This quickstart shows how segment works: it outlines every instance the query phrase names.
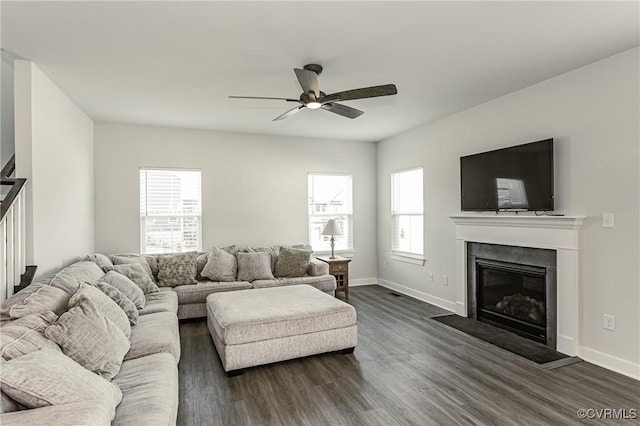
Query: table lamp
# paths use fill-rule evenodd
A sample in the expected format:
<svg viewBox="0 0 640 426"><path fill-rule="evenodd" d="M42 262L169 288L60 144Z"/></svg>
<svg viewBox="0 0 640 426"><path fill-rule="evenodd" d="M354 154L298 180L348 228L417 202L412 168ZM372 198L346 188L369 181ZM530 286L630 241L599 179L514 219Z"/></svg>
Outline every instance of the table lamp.
<svg viewBox="0 0 640 426"><path fill-rule="evenodd" d="M334 252L335 241L334 236L338 236L343 235L342 231L339 226L335 219L329 219L326 224L322 232L322 236L323 235L331 236L330 243L331 241L331 254L330 259L335 259Z"/></svg>

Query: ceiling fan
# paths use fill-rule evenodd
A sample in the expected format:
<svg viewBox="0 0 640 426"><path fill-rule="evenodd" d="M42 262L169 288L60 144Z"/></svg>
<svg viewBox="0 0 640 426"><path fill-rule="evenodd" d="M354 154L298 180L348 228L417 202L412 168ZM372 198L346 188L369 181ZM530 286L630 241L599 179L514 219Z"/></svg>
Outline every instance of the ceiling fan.
<svg viewBox="0 0 640 426"><path fill-rule="evenodd" d="M362 111L336 102L392 95L397 94L397 89L395 85L391 84L362 88L327 94L319 90L318 77L323 70L322 66L315 64L307 64L302 69L296 68L294 71L303 91L299 99L270 97L240 96L229 96L229 98L242 99L252 99L283 100L287 102L292 102L300 104L300 105L276 117L273 121L281 120L291 116L305 108L312 109L323 109L348 118L354 119L365 113Z"/></svg>

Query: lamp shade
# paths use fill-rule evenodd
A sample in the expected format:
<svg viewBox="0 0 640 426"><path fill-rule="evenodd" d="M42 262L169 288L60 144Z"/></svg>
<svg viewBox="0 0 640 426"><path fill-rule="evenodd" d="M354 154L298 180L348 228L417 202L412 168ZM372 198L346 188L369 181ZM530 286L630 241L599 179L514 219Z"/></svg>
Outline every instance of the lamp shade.
<svg viewBox="0 0 640 426"><path fill-rule="evenodd" d="M322 232L322 235L325 235L338 236L343 234L336 220L334 219L329 219L326 224Z"/></svg>

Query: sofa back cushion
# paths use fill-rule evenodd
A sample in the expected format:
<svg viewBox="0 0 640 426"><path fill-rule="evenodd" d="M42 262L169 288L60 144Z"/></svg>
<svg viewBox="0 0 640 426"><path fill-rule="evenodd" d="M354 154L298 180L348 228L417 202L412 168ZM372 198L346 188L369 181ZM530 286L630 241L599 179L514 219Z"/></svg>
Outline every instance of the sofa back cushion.
<svg viewBox="0 0 640 426"><path fill-rule="evenodd" d="M158 272L159 270L157 256L153 255L127 254L118 254L114 255L110 255L110 259L114 265L118 265L134 263L139 263L143 268L150 276L154 281L157 279Z"/></svg>
<svg viewBox="0 0 640 426"><path fill-rule="evenodd" d="M109 266L113 266L113 264L107 255L102 254L98 253L93 253L95 254L90 254L86 256L83 260L87 261L91 261L97 264L101 269L106 267Z"/></svg>
<svg viewBox="0 0 640 426"><path fill-rule="evenodd" d="M139 286L126 276L119 273L115 271L110 271L100 280L114 287L120 291L139 309L144 308L146 301L145 296L142 290Z"/></svg>
<svg viewBox="0 0 640 426"><path fill-rule="evenodd" d="M95 287L115 302L128 318L130 325L134 325L138 322L139 316L138 308L135 305L127 296L115 287L103 281L95 281L87 283ZM146 298L142 295L143 300ZM139 290L133 283L133 285Z"/></svg>
<svg viewBox="0 0 640 426"><path fill-rule="evenodd" d="M128 264L122 264L107 268L107 271L114 271L128 278L142 290L144 294L156 293L160 290L153 280L139 263L132 263Z"/></svg>
<svg viewBox="0 0 640 426"><path fill-rule="evenodd" d="M70 297L65 291L49 285L44 281L34 283L22 290L3 302L0 311L0 318L4 321L21 318L30 314L51 311L58 315L65 311Z"/></svg>
<svg viewBox="0 0 640 426"><path fill-rule="evenodd" d="M56 274L55 274L50 283L52 287L58 288L66 292L70 297L75 293L82 283L99 279L105 275L104 271L95 263L91 261L79 261L65 268Z"/></svg>
<svg viewBox="0 0 640 426"><path fill-rule="evenodd" d="M30 353L45 348L56 350L61 350L54 342L45 337L44 330L58 318L52 311L31 314L0 327L0 357L7 361Z"/></svg>

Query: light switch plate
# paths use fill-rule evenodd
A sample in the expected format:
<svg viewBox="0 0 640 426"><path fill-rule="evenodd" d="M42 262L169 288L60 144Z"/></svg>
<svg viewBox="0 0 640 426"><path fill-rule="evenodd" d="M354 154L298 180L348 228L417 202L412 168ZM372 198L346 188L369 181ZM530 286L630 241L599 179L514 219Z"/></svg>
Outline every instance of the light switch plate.
<svg viewBox="0 0 640 426"><path fill-rule="evenodd" d="M608 212L606 212L602 214L602 227L607 228L613 228L614 226L614 213Z"/></svg>

